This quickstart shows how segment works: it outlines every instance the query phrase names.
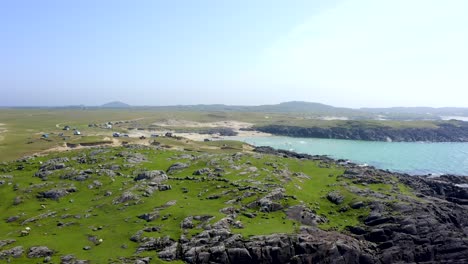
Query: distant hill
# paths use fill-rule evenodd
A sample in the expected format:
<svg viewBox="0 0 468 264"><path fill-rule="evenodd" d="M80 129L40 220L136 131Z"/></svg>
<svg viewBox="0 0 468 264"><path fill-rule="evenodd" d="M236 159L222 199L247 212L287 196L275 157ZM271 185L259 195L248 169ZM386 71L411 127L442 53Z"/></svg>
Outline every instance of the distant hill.
<svg viewBox="0 0 468 264"><path fill-rule="evenodd" d="M347 116L360 117L365 116L367 117L373 115L366 112L359 110L348 108L344 108L336 107L319 103L298 101L292 101L290 102L284 102L279 104L251 106L241 106L217 104L207 105L187 105L165 106L158 106L150 107L152 106L142 107L142 108L165 111L210 111L233 112L251 112L274 113L291 113L336 116Z"/></svg>
<svg viewBox="0 0 468 264"><path fill-rule="evenodd" d="M324 104L312 102L296 101L291 101L289 102L284 102L279 104L271 105L266 105L256 106L252 107L252 110L260 112L269 112L292 113L314 113L329 114L333 115L346 113L348 114L357 113L361 111L349 108L344 108L336 107Z"/></svg>
<svg viewBox="0 0 468 264"><path fill-rule="evenodd" d="M110 102L102 105L101 107L104 108L126 108L131 107L131 106L125 103L118 101L112 101L114 102Z"/></svg>

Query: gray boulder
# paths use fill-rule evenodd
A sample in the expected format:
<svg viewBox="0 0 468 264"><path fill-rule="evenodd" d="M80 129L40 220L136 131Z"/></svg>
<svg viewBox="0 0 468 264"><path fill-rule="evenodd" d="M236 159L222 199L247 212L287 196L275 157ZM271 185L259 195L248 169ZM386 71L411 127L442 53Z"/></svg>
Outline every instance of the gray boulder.
<svg viewBox="0 0 468 264"><path fill-rule="evenodd" d="M154 182L161 182L167 179L167 175L163 171L159 170L154 170L152 171L145 171L138 174L134 179L135 181L146 180L151 180Z"/></svg>
<svg viewBox="0 0 468 264"><path fill-rule="evenodd" d="M16 258L18 258L22 256L24 252L24 250L22 246L18 246L7 250L1 251L0 252L0 259L7 259L11 257Z"/></svg>
<svg viewBox="0 0 468 264"><path fill-rule="evenodd" d="M180 162L176 163L172 165L167 169L167 173L172 173L176 171L184 169L189 167L189 165L185 163L181 163Z"/></svg>
<svg viewBox="0 0 468 264"><path fill-rule="evenodd" d="M77 191L76 188L72 187L73 188L63 189L52 189L44 192L40 192L37 196L38 198L42 198L56 200L69 194Z"/></svg>
<svg viewBox="0 0 468 264"><path fill-rule="evenodd" d="M342 203L344 201L344 197L337 191L334 191L327 194L327 199L331 202L338 205Z"/></svg>
<svg viewBox="0 0 468 264"><path fill-rule="evenodd" d="M54 251L45 246L38 246L36 247L31 247L28 252L27 256L29 257L27 258L37 258L51 256L54 254Z"/></svg>

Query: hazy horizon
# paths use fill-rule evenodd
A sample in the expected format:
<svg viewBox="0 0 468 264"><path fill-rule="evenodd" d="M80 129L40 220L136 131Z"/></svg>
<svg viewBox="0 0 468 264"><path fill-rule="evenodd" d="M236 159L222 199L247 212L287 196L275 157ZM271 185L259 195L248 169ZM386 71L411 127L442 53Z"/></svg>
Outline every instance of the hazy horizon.
<svg viewBox="0 0 468 264"><path fill-rule="evenodd" d="M0 106L58 106L77 105L96 106L113 101L121 101L136 106L217 104L234 105L262 105L293 101L317 102L338 107L468 107L465 99L468 95L468 15L468 2L462 0L440 1L431 0L395 1L349 0L317 1L297 0L291 1L269 0L247 1L141 1L137 4L125 1L24 1L0 2L0 19L1 29L0 56L3 62L0 67Z"/></svg>
<svg viewBox="0 0 468 264"><path fill-rule="evenodd" d="M289 101L273 103L269 104L224 104L220 103L210 104L196 104L172 104L150 105L136 105L128 104L129 107L161 107L184 106L190 106L213 105L221 105L237 107L248 107L257 106L274 105L278 105L284 103L298 102L301 103L316 103L334 107L339 108L347 108L356 110L370 108L370 109L383 108L424 108L428 107L437 109L438 108L468 108L468 107L458 106L450 106L434 107L421 105L409 106L401 106L377 107L347 107L338 105L334 105L324 104L320 102L311 102L307 101L293 100L294 101ZM0 108L55 108L80 107L101 107L109 103L122 103L126 104L126 101L117 100L94 105L79 104L61 105L34 105L12 106L4 106L0 105Z"/></svg>

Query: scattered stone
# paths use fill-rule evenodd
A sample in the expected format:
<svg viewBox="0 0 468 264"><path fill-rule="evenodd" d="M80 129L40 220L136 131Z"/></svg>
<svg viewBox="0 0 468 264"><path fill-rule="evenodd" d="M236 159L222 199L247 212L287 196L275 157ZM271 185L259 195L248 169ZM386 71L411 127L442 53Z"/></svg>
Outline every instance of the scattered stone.
<svg viewBox="0 0 468 264"><path fill-rule="evenodd" d="M247 212L242 213L243 215L249 218L255 218L256 216L256 214Z"/></svg>
<svg viewBox="0 0 468 264"><path fill-rule="evenodd" d="M135 181L146 180L151 180L154 182L161 182L165 180L167 180L167 176L165 173L165 172L158 170L155 170L151 171L147 171L139 173L137 177L134 178Z"/></svg>
<svg viewBox="0 0 468 264"><path fill-rule="evenodd" d="M310 209L302 205L296 205L298 206L293 206L288 208L286 211L288 218L298 221L302 224L304 225L315 226L322 223L326 223L328 220L324 217L317 215Z"/></svg>
<svg viewBox="0 0 468 264"><path fill-rule="evenodd" d="M165 191L170 190L172 189L171 185L159 185L158 188L159 191Z"/></svg>
<svg viewBox="0 0 468 264"><path fill-rule="evenodd" d="M344 201L344 197L337 191L333 191L327 194L327 199L331 202L338 205L342 203Z"/></svg>
<svg viewBox="0 0 468 264"><path fill-rule="evenodd" d="M191 216L187 217L182 221L181 226L182 229L190 229L194 228L193 219L193 218L194 217Z"/></svg>
<svg viewBox="0 0 468 264"><path fill-rule="evenodd" d="M37 196L37 198L42 198L56 200L69 194L77 191L77 189L73 187L65 189L64 188L60 189L52 189L44 192L40 192Z"/></svg>
<svg viewBox="0 0 468 264"><path fill-rule="evenodd" d="M365 206L365 204L361 201L357 201L359 202L355 202L350 205L351 208L354 209L359 209Z"/></svg>
<svg viewBox="0 0 468 264"><path fill-rule="evenodd" d="M212 171L208 168L203 168L198 170L197 169L194 173L193 171L193 175L205 175L210 173Z"/></svg>
<svg viewBox="0 0 468 264"><path fill-rule="evenodd" d="M148 222L150 222L156 220L160 215L158 211L154 211L156 212L146 213L138 216L138 218L142 219Z"/></svg>
<svg viewBox="0 0 468 264"><path fill-rule="evenodd" d="M24 251L24 250L22 246L18 246L7 250L0 251L0 259L8 259L11 257L15 258L19 258L23 255Z"/></svg>
<svg viewBox="0 0 468 264"><path fill-rule="evenodd" d="M36 246L38 247L33 247L29 248L28 255L27 253L28 258L35 258L51 256L54 254L54 251L45 246Z"/></svg>
<svg viewBox="0 0 468 264"><path fill-rule="evenodd" d="M61 257L60 260L62 261L59 263L64 264L75 264L76 257L75 256L70 254L71 255L66 255Z"/></svg>
<svg viewBox="0 0 468 264"><path fill-rule="evenodd" d="M126 202L135 200L139 199L139 196L130 192L124 192L120 197L113 201L114 204L122 203L126 203Z"/></svg>
<svg viewBox="0 0 468 264"><path fill-rule="evenodd" d="M143 234L143 230L141 230L137 231L134 235L133 234L130 238L131 241L135 242L139 243L137 242L141 242L141 239Z"/></svg>
<svg viewBox="0 0 468 264"><path fill-rule="evenodd" d="M147 227L142 230L145 232L158 232L162 229L161 228L157 226L153 226L151 227Z"/></svg>
<svg viewBox="0 0 468 264"><path fill-rule="evenodd" d="M5 246L9 245L16 242L16 240L12 239L7 239L5 240L0 240L0 249L4 247Z"/></svg>
<svg viewBox="0 0 468 264"><path fill-rule="evenodd" d="M177 162L179 163L176 163L172 165L167 169L167 173L172 173L176 171L184 169L189 167L189 165L185 163Z"/></svg>

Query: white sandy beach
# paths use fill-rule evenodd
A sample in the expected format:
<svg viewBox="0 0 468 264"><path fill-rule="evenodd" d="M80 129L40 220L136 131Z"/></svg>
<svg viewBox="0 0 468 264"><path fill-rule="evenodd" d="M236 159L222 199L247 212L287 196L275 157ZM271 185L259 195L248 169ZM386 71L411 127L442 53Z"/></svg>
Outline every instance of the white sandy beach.
<svg viewBox="0 0 468 264"><path fill-rule="evenodd" d="M251 128L254 124L245 122L233 121L235 120L212 122L198 122L183 120L166 120L168 121L152 123L154 125L164 127L177 127L198 128L207 127L211 128L222 127L230 128L239 134L235 137L252 137L261 136L259 137L271 136L271 134L255 131L246 131L241 129ZM187 133L173 133L177 136L183 137L191 140L198 141L202 141L206 139L214 140L227 139L234 138L230 136L221 136L217 134L213 134ZM142 136L149 137L153 134L163 135L167 132L174 132L169 129L167 130L145 131L133 131L129 133L129 137L138 137Z"/></svg>

